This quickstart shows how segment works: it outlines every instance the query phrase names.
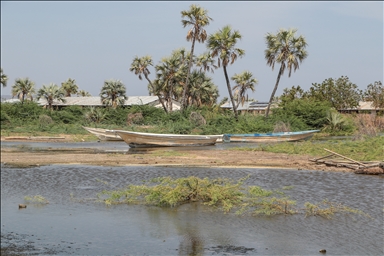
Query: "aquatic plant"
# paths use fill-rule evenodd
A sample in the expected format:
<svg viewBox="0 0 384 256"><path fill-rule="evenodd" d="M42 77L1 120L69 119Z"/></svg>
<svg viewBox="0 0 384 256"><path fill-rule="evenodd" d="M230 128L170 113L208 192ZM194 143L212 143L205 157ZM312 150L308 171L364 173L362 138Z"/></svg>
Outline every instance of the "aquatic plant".
<svg viewBox="0 0 384 256"><path fill-rule="evenodd" d="M223 211L226 213L233 211L238 215L263 215L294 214L303 213L307 216L322 216L330 218L336 213L349 213L364 214L363 212L350 208L339 203L333 203L325 200L319 204L305 203L305 209L296 208L296 202L279 190L267 190L257 186L245 186L244 183L249 176L236 181L224 178L211 179L207 178L202 179L194 176L189 177L174 179L170 177L161 177L153 179L149 181L143 181L143 185L130 185L125 188L110 191L104 190L98 194L99 202L103 202L107 205L118 204L138 204L153 205L161 207L175 207L187 203L201 203ZM285 186L284 190L291 189L293 186Z"/></svg>
<svg viewBox="0 0 384 256"><path fill-rule="evenodd" d="M314 204L307 202L304 204L305 208L304 210L305 212L305 216L321 216L326 218L329 219L336 213L352 213L359 214L363 215L367 217L371 217L369 215L359 210L348 207L339 203L337 203L331 202L326 199L320 202L321 203Z"/></svg>
<svg viewBox="0 0 384 256"><path fill-rule="evenodd" d="M46 204L50 203L49 202L47 199L40 195L37 195L33 196L25 196L24 199L25 201L33 203Z"/></svg>

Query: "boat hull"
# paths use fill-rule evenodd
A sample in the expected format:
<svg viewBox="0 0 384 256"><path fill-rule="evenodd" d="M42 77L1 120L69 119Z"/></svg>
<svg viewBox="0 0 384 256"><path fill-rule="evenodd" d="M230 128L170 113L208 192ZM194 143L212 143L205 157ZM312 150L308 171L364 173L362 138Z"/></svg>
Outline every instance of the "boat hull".
<svg viewBox="0 0 384 256"><path fill-rule="evenodd" d="M99 138L100 140L105 141L123 141L123 139L119 136L110 130L100 128L82 127L86 130Z"/></svg>
<svg viewBox="0 0 384 256"><path fill-rule="evenodd" d="M268 133L262 134L258 133L252 134L224 134L223 137L223 142L251 142L249 143L256 142L282 142L286 141L290 142L293 141L306 140L311 138L314 134L315 133L319 131L320 130L313 130L311 131L290 132L272 133Z"/></svg>
<svg viewBox="0 0 384 256"><path fill-rule="evenodd" d="M113 131L122 138L129 146L133 148L146 147L174 147L197 146L204 146L215 145L217 140L222 136L214 135L190 135L168 134L145 133L128 131L118 130Z"/></svg>

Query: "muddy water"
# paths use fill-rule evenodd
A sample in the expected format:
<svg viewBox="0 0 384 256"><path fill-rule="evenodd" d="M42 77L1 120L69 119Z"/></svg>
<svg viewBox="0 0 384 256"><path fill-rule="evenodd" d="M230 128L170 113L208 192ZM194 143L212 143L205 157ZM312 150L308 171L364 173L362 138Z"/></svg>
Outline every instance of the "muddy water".
<svg viewBox="0 0 384 256"><path fill-rule="evenodd" d="M1 166L1 235L18 237L17 244L33 244L33 254L52 254L52 250L61 255L246 255L318 255L320 249L326 249L328 255L383 255L384 228L383 223L383 188L384 180L382 176L366 176L347 173L327 173L323 172L267 169L186 168L154 167L114 167L53 165L33 168L13 168ZM167 209L154 207L121 205L109 207L93 201L98 192L124 187L128 184L140 184L144 180L162 176L183 177L194 175L202 178L207 177L211 178L224 177L237 180L250 174L250 178L246 181L246 185L257 185L269 189L276 189L285 186L293 186L287 193L301 205L305 202L318 202L326 198L332 201L339 202L368 213L373 219L357 215L336 215L331 221L320 217L305 217L301 215L265 217L242 217L212 211L208 208L193 203L176 208ZM24 209L19 209L17 204L24 203L25 195L41 195L50 201L47 205L30 204ZM2 237L2 247L17 242Z"/></svg>

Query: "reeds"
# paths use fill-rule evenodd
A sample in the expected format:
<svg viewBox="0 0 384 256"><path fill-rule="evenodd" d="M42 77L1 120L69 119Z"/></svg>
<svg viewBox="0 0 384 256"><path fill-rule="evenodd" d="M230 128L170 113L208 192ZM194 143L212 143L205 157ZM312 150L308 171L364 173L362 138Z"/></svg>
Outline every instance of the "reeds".
<svg viewBox="0 0 384 256"><path fill-rule="evenodd" d="M356 135L357 140L363 136L377 136L379 133L384 132L384 116L380 116L371 114L358 114L353 117L353 120L357 128L358 132Z"/></svg>

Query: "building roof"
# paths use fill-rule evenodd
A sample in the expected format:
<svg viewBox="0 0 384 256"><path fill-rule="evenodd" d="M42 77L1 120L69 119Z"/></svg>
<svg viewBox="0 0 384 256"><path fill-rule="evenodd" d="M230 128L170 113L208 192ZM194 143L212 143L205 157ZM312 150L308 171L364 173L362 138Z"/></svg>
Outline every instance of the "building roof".
<svg viewBox="0 0 384 256"><path fill-rule="evenodd" d="M249 102L244 102L244 106L240 103L237 109L238 111L247 110L247 111L254 110L265 110L267 107L269 102L260 102L253 101ZM232 103L230 102L224 103L226 104L221 105L221 108L230 109L232 109ZM273 103L271 107L275 107Z"/></svg>
<svg viewBox="0 0 384 256"><path fill-rule="evenodd" d="M373 106L373 102L371 101L359 101L359 106L357 108L353 108L339 109L340 110L363 110L361 111L366 110L383 110L383 108L376 108Z"/></svg>
<svg viewBox="0 0 384 256"><path fill-rule="evenodd" d="M102 106L101 99L99 96L93 96L89 97L65 97L66 102L65 103L56 101L54 101L53 105L62 106L70 106L74 105L83 106ZM158 101L158 97L156 96L129 96L124 105L147 105L152 103L156 103ZM47 101L42 98L37 102L41 105L47 105Z"/></svg>
<svg viewBox="0 0 384 256"><path fill-rule="evenodd" d="M101 98L98 96L93 96L89 97L63 97L66 101L65 103L56 101L54 101L53 105L58 106L103 106L101 102ZM157 96L128 96L128 98L125 102L124 106L137 105L152 105L157 107L161 104ZM47 101L42 98L36 102L40 105L43 106L47 105ZM19 99L9 99L4 101L5 102L12 103L19 102ZM180 104L173 100L174 105L174 109L179 109Z"/></svg>

